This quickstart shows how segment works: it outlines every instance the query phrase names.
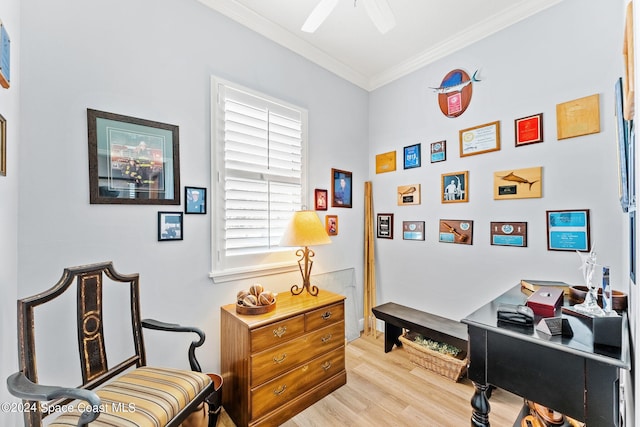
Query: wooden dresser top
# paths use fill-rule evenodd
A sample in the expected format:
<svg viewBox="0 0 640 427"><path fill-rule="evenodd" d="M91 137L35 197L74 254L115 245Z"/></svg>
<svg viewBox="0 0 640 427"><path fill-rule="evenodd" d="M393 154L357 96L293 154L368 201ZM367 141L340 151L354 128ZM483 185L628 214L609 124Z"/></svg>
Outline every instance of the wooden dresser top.
<svg viewBox="0 0 640 427"><path fill-rule="evenodd" d="M234 303L223 306L220 308L227 312L246 324L249 329L275 322L291 316L343 301L345 296L337 294L324 290L320 290L317 296L312 296L305 292L299 295L293 295L287 290L282 292L278 293L276 300L276 308L272 311L268 313L256 315L243 315L236 312L236 304Z"/></svg>

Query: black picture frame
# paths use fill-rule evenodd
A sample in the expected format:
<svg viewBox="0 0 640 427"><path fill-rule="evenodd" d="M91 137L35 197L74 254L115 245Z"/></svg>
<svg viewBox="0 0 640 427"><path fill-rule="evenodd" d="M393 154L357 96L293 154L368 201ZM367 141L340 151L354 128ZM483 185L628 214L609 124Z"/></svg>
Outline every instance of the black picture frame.
<svg viewBox="0 0 640 427"><path fill-rule="evenodd" d="M546 210L547 240L547 249L550 251L571 251L590 252L591 248L590 235L590 209L575 209L571 210Z"/></svg>
<svg viewBox="0 0 640 427"><path fill-rule="evenodd" d="M91 109L87 109L89 154L89 170L90 204L180 205L179 141L179 130L178 126Z"/></svg>
<svg viewBox="0 0 640 427"><path fill-rule="evenodd" d="M166 241L183 240L183 236L184 232L183 227L183 212L158 212L158 241Z"/></svg>
<svg viewBox="0 0 640 427"><path fill-rule="evenodd" d="M408 169L421 167L421 144L420 143L408 146L405 146L403 152L404 153L403 158L403 163L404 169Z"/></svg>
<svg viewBox="0 0 640 427"><path fill-rule="evenodd" d="M185 206L185 214L207 214L207 189L203 187L197 187L185 186L184 192Z"/></svg>
<svg viewBox="0 0 640 427"><path fill-rule="evenodd" d="M394 213L378 213L377 216L377 238L393 239L394 223Z"/></svg>
<svg viewBox="0 0 640 427"><path fill-rule="evenodd" d="M332 195L331 202L331 206L333 207L352 208L352 172L331 168L331 175L332 182L331 191Z"/></svg>
<svg viewBox="0 0 640 427"><path fill-rule="evenodd" d="M6 136L6 120L0 113L0 176L6 176L7 172L6 163L7 165L6 152L7 143Z"/></svg>

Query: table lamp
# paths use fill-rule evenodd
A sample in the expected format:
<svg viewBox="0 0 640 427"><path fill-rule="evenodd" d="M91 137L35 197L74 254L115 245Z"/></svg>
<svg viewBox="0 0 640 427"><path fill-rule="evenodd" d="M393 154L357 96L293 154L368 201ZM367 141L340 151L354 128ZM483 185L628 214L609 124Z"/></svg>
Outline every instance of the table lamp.
<svg viewBox="0 0 640 427"><path fill-rule="evenodd" d="M302 287L294 284L291 289L292 295L299 295L305 288L311 296L317 296L319 291L318 287L310 285L310 276L313 262L310 258L314 257L315 253L308 246L332 243L326 231L317 214L313 211L303 210L305 211L296 211L290 221L280 241L280 246L302 246L305 248L296 250L296 255L300 257L298 263L302 276L303 282Z"/></svg>

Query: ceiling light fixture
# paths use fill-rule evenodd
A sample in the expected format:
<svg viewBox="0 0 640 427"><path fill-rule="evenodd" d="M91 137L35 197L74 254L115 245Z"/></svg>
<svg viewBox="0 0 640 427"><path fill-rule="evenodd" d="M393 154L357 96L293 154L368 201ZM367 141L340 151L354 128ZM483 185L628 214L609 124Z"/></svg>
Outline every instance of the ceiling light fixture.
<svg viewBox="0 0 640 427"><path fill-rule="evenodd" d="M395 18L387 0L362 0L366 11L373 23L382 35L394 28L396 24ZM320 0L303 25L301 30L305 32L311 33L315 32L318 28L335 8L339 0Z"/></svg>

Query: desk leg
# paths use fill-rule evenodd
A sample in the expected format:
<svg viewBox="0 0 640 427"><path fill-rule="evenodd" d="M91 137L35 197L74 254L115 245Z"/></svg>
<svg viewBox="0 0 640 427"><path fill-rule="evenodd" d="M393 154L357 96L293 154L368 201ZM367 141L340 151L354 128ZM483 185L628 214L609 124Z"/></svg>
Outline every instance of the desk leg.
<svg viewBox="0 0 640 427"><path fill-rule="evenodd" d="M391 324L389 322L385 322L385 353L391 351L394 345L401 347L402 343L398 339L402 333L402 328Z"/></svg>
<svg viewBox="0 0 640 427"><path fill-rule="evenodd" d="M490 386L491 385L473 382L475 389L474 395L471 400L471 405L473 409L471 424L472 427L490 427L489 419L490 405L487 396L487 392Z"/></svg>

